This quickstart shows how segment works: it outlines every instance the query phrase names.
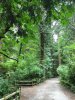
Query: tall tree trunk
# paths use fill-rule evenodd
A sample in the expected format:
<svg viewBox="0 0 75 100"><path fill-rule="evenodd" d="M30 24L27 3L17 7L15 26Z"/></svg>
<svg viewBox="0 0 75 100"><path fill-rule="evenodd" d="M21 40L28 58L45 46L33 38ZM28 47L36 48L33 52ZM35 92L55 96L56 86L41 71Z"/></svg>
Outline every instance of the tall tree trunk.
<svg viewBox="0 0 75 100"><path fill-rule="evenodd" d="M43 28L43 23L41 23L40 26L40 64L43 65L44 57L44 42L45 38L43 29L44 27Z"/></svg>
<svg viewBox="0 0 75 100"><path fill-rule="evenodd" d="M0 53L0 62L4 61L3 60L3 57ZM0 38L0 51L2 47L2 40Z"/></svg>
<svg viewBox="0 0 75 100"><path fill-rule="evenodd" d="M49 30L50 27L51 29L51 24L52 10L52 6L51 6L53 2L52 0L48 1L49 0L44 0L43 2L44 6L45 14L44 12L44 17L42 18L43 22L44 23L41 23L40 27L41 25L40 30L40 43L41 45L40 54L41 52L40 57L40 62L43 66L44 70L44 77L45 77L47 70L49 73L49 69L51 65L51 52L50 43L51 43L50 39L51 33L47 30L47 26ZM48 5L49 3L49 7ZM50 26L48 26L48 25L49 25Z"/></svg>
<svg viewBox="0 0 75 100"><path fill-rule="evenodd" d="M44 72L43 73L43 78L45 81L45 76L46 78L45 73L44 63L45 55L45 37L44 28L44 24L43 21L40 25L40 61L41 67L42 67Z"/></svg>
<svg viewBox="0 0 75 100"><path fill-rule="evenodd" d="M58 60L60 66L61 64L61 54L60 45L59 34L58 35Z"/></svg>

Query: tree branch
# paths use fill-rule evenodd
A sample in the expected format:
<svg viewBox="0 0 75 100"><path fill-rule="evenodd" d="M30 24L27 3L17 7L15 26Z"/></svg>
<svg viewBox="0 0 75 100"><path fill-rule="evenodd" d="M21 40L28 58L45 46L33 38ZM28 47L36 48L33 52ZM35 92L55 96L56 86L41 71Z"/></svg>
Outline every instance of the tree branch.
<svg viewBox="0 0 75 100"><path fill-rule="evenodd" d="M0 54L1 54L10 59L14 60L18 62L18 60L14 58L10 57L2 52L0 52Z"/></svg>

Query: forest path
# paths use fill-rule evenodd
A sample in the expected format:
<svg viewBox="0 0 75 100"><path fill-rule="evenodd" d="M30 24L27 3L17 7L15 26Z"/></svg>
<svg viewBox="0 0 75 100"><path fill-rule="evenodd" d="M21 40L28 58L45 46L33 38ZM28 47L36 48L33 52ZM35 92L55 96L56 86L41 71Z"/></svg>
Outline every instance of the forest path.
<svg viewBox="0 0 75 100"><path fill-rule="evenodd" d="M54 79L47 80L43 83L40 84L36 86L28 87L22 87L21 90L21 100L75 100L75 94L74 94L68 90L64 88L64 87L60 85L59 80L56 78L52 78Z"/></svg>

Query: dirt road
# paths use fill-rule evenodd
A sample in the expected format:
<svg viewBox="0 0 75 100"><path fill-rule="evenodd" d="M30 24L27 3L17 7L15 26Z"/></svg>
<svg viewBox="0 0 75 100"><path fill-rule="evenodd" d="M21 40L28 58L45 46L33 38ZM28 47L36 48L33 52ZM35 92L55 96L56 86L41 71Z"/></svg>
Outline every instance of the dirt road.
<svg viewBox="0 0 75 100"><path fill-rule="evenodd" d="M53 79L48 80L43 83L40 84L36 86L30 87L22 87L21 90L21 100L75 100L75 94L74 94L60 85L59 80L57 78L53 78Z"/></svg>

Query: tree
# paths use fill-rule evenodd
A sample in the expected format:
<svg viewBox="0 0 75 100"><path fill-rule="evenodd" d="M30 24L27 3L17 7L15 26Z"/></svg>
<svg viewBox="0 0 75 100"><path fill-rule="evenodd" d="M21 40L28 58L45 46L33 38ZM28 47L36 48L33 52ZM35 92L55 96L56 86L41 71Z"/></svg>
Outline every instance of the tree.
<svg viewBox="0 0 75 100"><path fill-rule="evenodd" d="M41 40L41 44L42 44L41 46L41 50L39 50L43 53L41 53L42 57L41 55L41 61L39 62L43 62L40 64L43 64L44 67L44 65L43 61L47 62L46 61L48 58L48 62L47 63L51 64L52 67L52 64L53 60L52 62L53 56L53 48L52 44L53 42L52 38L53 38L52 34L49 29L49 31L47 31L49 27L50 29L51 27L52 22L51 22L54 17L54 20L59 20L60 18L60 22L63 24L67 24L68 22L69 21L65 19L68 19L72 14L69 8L70 6L72 10L73 8L73 2L71 1L64 1L56 0L58 1L54 0L56 1L50 0L43 0L43 8L45 13L43 19L42 17L43 21L42 19L42 25L39 27L43 27L41 29L42 32L40 32ZM61 63L60 52L59 54L59 63ZM65 9L67 13L68 15L69 16L65 16L66 12L64 15L64 13ZM51 66L47 64L48 66L45 65L45 67L47 67ZM50 56L51 54L51 58Z"/></svg>

